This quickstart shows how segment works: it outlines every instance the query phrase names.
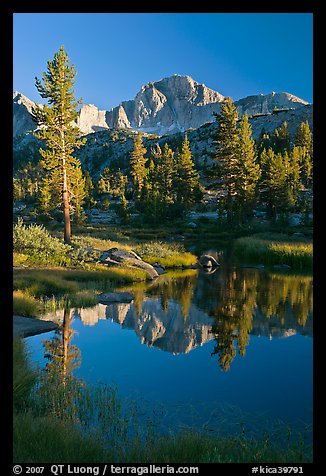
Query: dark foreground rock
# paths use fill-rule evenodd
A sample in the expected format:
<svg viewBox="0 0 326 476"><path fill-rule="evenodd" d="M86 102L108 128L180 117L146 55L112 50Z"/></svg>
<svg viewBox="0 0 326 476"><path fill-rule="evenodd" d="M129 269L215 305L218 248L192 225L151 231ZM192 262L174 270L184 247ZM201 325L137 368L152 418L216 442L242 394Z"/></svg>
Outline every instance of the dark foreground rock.
<svg viewBox="0 0 326 476"><path fill-rule="evenodd" d="M56 330L58 326L54 322L50 321L46 321L31 317L27 317L15 315L13 317L13 337L27 337L51 331Z"/></svg>
<svg viewBox="0 0 326 476"><path fill-rule="evenodd" d="M104 303L129 303L133 301L134 297L131 293L127 292L109 292L105 293L102 293L97 296L99 302Z"/></svg>

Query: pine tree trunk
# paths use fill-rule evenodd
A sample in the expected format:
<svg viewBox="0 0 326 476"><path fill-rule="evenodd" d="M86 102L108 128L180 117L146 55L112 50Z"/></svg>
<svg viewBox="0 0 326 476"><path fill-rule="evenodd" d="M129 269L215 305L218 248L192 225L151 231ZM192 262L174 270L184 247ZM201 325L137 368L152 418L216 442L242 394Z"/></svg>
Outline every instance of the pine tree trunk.
<svg viewBox="0 0 326 476"><path fill-rule="evenodd" d="M70 244L71 238L71 232L70 217L69 206L68 193L66 189L63 193L63 203L64 223L64 241L65 243Z"/></svg>
<svg viewBox="0 0 326 476"><path fill-rule="evenodd" d="M64 242L70 245L71 237L70 212L69 197L68 193L67 178L67 174L65 166L65 162L63 158L63 203L64 225Z"/></svg>

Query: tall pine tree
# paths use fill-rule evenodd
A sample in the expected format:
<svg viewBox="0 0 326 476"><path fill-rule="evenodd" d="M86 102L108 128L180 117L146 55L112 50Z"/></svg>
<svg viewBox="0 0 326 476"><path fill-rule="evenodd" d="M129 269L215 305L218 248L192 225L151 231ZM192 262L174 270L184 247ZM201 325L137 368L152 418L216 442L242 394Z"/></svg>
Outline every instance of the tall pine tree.
<svg viewBox="0 0 326 476"><path fill-rule="evenodd" d="M295 138L293 147L297 149L296 153L300 155L300 174L302 182L306 187L312 187L313 163L313 140L308 121L301 123L298 128Z"/></svg>
<svg viewBox="0 0 326 476"><path fill-rule="evenodd" d="M275 153L271 148L267 151L263 150L262 157L262 161L264 164L262 178L262 185L261 194L263 202L266 204L269 215L275 217L280 212L285 212L288 208L288 204L289 196L288 192L287 169L287 165L281 153Z"/></svg>
<svg viewBox="0 0 326 476"><path fill-rule="evenodd" d="M73 123L77 117L77 109L81 101L75 101L73 88L75 81L76 71L62 45L60 51L54 55L54 59L48 61L47 71L43 73L42 81L36 77L36 87L42 98L47 99L48 105L33 107L33 114L41 129L35 133L36 137L45 141L48 149L40 149L44 169L48 171L49 182L60 187L64 219L64 242L69 243L71 239L70 204L73 182L80 177L80 161L73 154L74 150L84 144L87 139L79 140L80 131Z"/></svg>
<svg viewBox="0 0 326 476"><path fill-rule="evenodd" d="M188 210L195 203L199 200L201 193L199 183L199 175L195 168L195 165L192 159L192 155L187 134L185 134L180 153L176 155L176 167L175 186L178 203L184 208Z"/></svg>
<svg viewBox="0 0 326 476"><path fill-rule="evenodd" d="M238 112L231 98L229 96L222 102L219 114L215 113L214 115L218 122L218 126L214 143L217 147L215 155L213 158L218 162L218 176L222 179L224 186L224 205L228 220L232 220L234 213L234 199L236 192L237 169L238 163L238 133L237 128Z"/></svg>
<svg viewBox="0 0 326 476"><path fill-rule="evenodd" d="M276 128L272 137L272 147L275 153L279 153L287 152L289 153L291 148L290 145L290 138L286 121L284 121L284 123L278 128Z"/></svg>
<svg viewBox="0 0 326 476"><path fill-rule="evenodd" d="M261 173L259 165L257 161L257 154L254 140L252 138L252 130L247 115L243 115L239 122L238 135L239 133L238 150L237 178L236 183L236 201L240 219L248 217L251 213L253 208L256 195L256 189Z"/></svg>
<svg viewBox="0 0 326 476"><path fill-rule="evenodd" d="M144 156L148 150L143 146L142 139L142 134L138 133L134 138L134 145L133 149L131 153L130 162L130 172L133 179L135 201L139 200L141 195L141 191L143 187L146 174L147 171L145 165L147 160Z"/></svg>

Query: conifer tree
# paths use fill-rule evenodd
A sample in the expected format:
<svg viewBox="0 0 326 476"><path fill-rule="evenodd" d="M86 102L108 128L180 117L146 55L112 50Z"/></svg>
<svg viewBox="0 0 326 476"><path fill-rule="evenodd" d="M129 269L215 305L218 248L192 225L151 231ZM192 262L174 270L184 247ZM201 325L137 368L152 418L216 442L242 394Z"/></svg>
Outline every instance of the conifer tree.
<svg viewBox="0 0 326 476"><path fill-rule="evenodd" d="M217 148L214 158L218 163L218 171L219 177L223 180L225 191L225 209L227 214L227 218L231 220L234 213L234 198L236 191L236 183L238 159L238 133L237 128L238 112L231 98L229 96L222 102L219 114L215 113L214 115L218 123L215 144Z"/></svg>
<svg viewBox="0 0 326 476"><path fill-rule="evenodd" d="M148 150L143 146L142 139L142 134L138 133L134 138L134 145L133 149L131 153L130 162L130 172L133 179L134 191L135 200L137 201L140 199L141 191L143 187L146 173L146 169L145 165L147 160L144 156Z"/></svg>
<svg viewBox="0 0 326 476"><path fill-rule="evenodd" d="M269 133L266 132L264 128L262 128L261 132L256 144L258 154L258 158L260 158L260 156L264 149L268 150L272 145L271 143L271 139Z"/></svg>
<svg viewBox="0 0 326 476"><path fill-rule="evenodd" d="M174 189L175 179L175 162L174 153L165 142L162 150L157 143L155 149L151 150L151 157L144 183L141 195L140 209L145 212L147 216L152 218L156 223L156 218L165 219L171 216L176 199L176 193Z"/></svg>
<svg viewBox="0 0 326 476"><path fill-rule="evenodd" d="M300 154L299 164L300 162L300 174L302 182L306 187L311 187L312 183L313 161L313 140L308 121L301 123L298 128L295 138L294 143L294 148L297 148L296 154Z"/></svg>
<svg viewBox="0 0 326 476"><path fill-rule="evenodd" d="M167 143L165 143L162 149L162 153L158 163L156 167L156 177L159 193L159 200L162 206L163 215L174 202L174 192L173 188L174 180L175 169L174 152L169 147Z"/></svg>
<svg viewBox="0 0 326 476"><path fill-rule="evenodd" d="M236 190L237 194L236 199L240 217L246 216L251 213L253 207L256 191L257 184L261 174L260 168L257 162L257 154L255 146L255 142L252 138L252 130L247 115L243 115L239 122L238 135L239 133L238 150L238 160L237 169Z"/></svg>
<svg viewBox="0 0 326 476"><path fill-rule="evenodd" d="M298 148L294 147L290 154L284 153L284 159L286 164L287 172L288 196L288 203L290 207L294 207L298 204L299 192L302 186L300 178L300 163L301 157L300 152Z"/></svg>
<svg viewBox="0 0 326 476"><path fill-rule="evenodd" d="M64 220L64 242L69 243L71 239L70 210L70 204L72 191L71 187L75 177L80 175L80 161L73 154L74 150L84 144L87 139L79 140L80 131L73 123L77 117L77 109L81 101L75 101L73 88L75 81L76 72L73 65L69 64L70 60L62 45L60 51L54 55L54 59L48 61L47 71L43 73L42 80L36 78L36 87L42 98L47 99L48 105L33 107L33 114L41 129L35 133L36 137L45 141L47 149L40 149L44 169L48 171L48 175L51 185L60 186Z"/></svg>
<svg viewBox="0 0 326 476"><path fill-rule="evenodd" d="M94 197L95 189L95 187L91 176L89 172L86 170L85 172L84 170L85 186L85 193L86 195L84 201L84 206L85 206L89 209L95 206L96 206L96 201Z"/></svg>
<svg viewBox="0 0 326 476"><path fill-rule="evenodd" d="M312 148L313 144L312 135L309 125L308 121L304 121L306 122L301 122L301 123L298 128L296 134L294 141L294 145L297 146L305 147L311 154L312 156Z"/></svg>
<svg viewBox="0 0 326 476"><path fill-rule="evenodd" d="M286 121L284 121L283 125L275 130L272 139L272 147L275 153L291 152L290 151L291 147L290 146L290 138Z"/></svg>
<svg viewBox="0 0 326 476"><path fill-rule="evenodd" d="M263 201L266 203L268 211L270 215L276 217L277 213L280 212L286 211L288 207L288 197L287 168L283 157L281 153L275 153L271 148L263 155L266 155L266 162L264 168L262 187L261 193Z"/></svg>
<svg viewBox="0 0 326 476"><path fill-rule="evenodd" d="M140 203L140 210L144 213L146 217L151 218L155 223L158 216L158 201L159 193L158 186L156 178L156 168L154 162L152 158L150 158L146 176L145 175L144 185L141 192Z"/></svg>
<svg viewBox="0 0 326 476"><path fill-rule="evenodd" d="M263 149L259 157L260 169L261 170L260 183L264 183L268 173L269 165L270 161L274 159L275 154L272 148L270 147L267 149Z"/></svg>
<svg viewBox="0 0 326 476"><path fill-rule="evenodd" d="M51 190L51 186L50 186L48 177L44 177L42 181L42 183L39 190L38 203L40 211L46 215L48 215L52 208L53 208L53 204Z"/></svg>
<svg viewBox="0 0 326 476"><path fill-rule="evenodd" d="M177 200L185 209L189 209L199 198L200 193L199 180L199 174L195 169L195 165L193 161L189 141L186 133L179 153L176 157L176 168L175 187L177 196Z"/></svg>
<svg viewBox="0 0 326 476"><path fill-rule="evenodd" d="M82 205L86 196L86 191L85 178L80 167L77 167L73 174L68 175L68 187L70 191L70 203L71 213L76 216L76 221L78 224L82 222L83 216L83 209Z"/></svg>

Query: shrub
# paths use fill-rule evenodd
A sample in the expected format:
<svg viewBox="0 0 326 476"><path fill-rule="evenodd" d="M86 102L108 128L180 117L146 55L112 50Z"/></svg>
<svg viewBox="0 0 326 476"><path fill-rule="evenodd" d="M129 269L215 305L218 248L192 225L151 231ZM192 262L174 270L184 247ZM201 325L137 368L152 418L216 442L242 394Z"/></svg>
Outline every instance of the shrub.
<svg viewBox="0 0 326 476"><path fill-rule="evenodd" d="M161 241L155 242L151 241L153 242L143 243L137 246L135 249L138 254L142 256L155 256L158 258L166 258L171 257L184 252L184 246L180 243L175 243L169 244Z"/></svg>
<svg viewBox="0 0 326 476"><path fill-rule="evenodd" d="M15 252L25 254L32 258L37 262L45 263L49 263L66 266L71 263L71 258L69 255L72 249L70 246L63 243L57 238L52 237L43 225L32 224L29 226L24 225L22 219L19 219L13 230L13 246Z"/></svg>

